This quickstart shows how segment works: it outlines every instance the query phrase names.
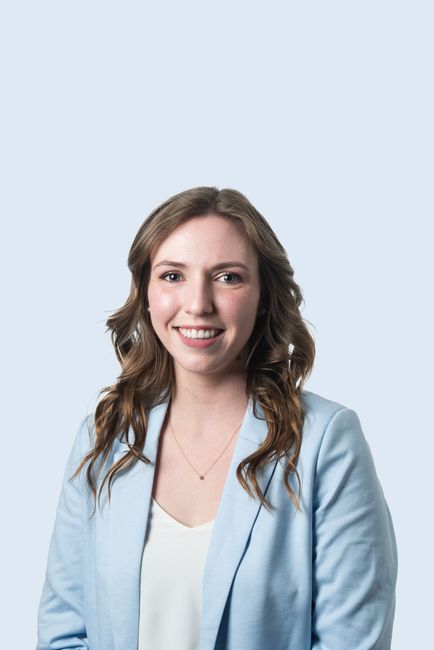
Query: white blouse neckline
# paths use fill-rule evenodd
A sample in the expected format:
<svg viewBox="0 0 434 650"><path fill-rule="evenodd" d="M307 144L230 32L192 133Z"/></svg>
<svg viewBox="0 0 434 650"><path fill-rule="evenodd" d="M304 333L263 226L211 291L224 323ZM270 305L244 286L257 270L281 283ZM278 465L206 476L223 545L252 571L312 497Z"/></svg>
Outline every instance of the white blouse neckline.
<svg viewBox="0 0 434 650"><path fill-rule="evenodd" d="M162 516L164 516L167 520L171 522L178 527L188 530L200 530L205 528L210 527L215 523L215 517L214 519L199 525L195 526L189 526L181 522L174 517L169 513L156 501L154 497L152 497L152 501Z"/></svg>

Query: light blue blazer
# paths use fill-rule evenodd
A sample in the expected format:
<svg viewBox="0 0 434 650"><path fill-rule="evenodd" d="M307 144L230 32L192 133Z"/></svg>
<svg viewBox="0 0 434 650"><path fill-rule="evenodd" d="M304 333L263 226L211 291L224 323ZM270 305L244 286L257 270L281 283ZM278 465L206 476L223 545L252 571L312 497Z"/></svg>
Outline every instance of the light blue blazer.
<svg viewBox="0 0 434 650"><path fill-rule="evenodd" d="M250 399L241 426L213 528L204 569L199 650L388 650L391 644L397 572L397 549L391 516L376 474L371 453L355 411L308 391L301 392L306 415L301 451L297 467L302 481L302 514L296 511L283 484L283 462L270 461L257 477L262 490L279 511L270 513L241 487L234 472L240 461L256 451L268 430L260 408L256 419ZM83 474L73 482L67 480L90 445L87 427L92 425L92 414L81 422L66 468L49 549L46 576L39 607L37 650L89 648L93 650L138 650L138 637L141 560L147 526L159 436L169 401L151 409L144 453L153 464L138 462L113 483L111 506L105 497L92 520L88 519L94 505ZM127 445L120 438L115 440L111 463L127 452ZM291 475L291 486L297 491L297 480Z"/></svg>

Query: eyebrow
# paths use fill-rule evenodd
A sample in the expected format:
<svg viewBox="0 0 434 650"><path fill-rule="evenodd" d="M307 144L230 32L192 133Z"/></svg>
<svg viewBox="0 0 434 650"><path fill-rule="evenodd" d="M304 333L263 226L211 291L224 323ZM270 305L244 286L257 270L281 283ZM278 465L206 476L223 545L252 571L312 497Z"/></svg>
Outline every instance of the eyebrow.
<svg viewBox="0 0 434 650"><path fill-rule="evenodd" d="M249 270L249 267L242 263L238 261L225 261L227 262L222 262L215 265L211 268L212 271L228 267L239 267L244 269ZM166 260L162 260L152 268L156 269L157 267L164 266L183 268L188 268L187 264L177 261Z"/></svg>

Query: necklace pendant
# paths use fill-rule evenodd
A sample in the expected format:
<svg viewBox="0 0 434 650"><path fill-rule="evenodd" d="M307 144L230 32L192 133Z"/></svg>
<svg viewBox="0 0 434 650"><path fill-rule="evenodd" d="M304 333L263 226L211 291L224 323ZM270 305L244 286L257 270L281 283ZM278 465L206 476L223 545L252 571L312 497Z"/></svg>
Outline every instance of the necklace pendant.
<svg viewBox="0 0 434 650"><path fill-rule="evenodd" d="M202 475L201 474L199 478L201 479L199 480L204 480L204 476Z"/></svg>

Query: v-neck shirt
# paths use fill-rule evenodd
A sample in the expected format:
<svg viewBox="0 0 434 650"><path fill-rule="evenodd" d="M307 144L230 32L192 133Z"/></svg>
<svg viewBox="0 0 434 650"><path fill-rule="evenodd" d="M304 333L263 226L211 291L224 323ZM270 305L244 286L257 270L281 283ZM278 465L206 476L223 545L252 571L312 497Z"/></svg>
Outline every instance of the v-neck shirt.
<svg viewBox="0 0 434 650"><path fill-rule="evenodd" d="M180 650L191 650L198 648L202 600L202 585L205 560L215 519L198 526L190 527L180 522L171 515L152 497L150 507L147 531L142 558L140 584L140 617L138 650L166 650L171 647Z"/></svg>

